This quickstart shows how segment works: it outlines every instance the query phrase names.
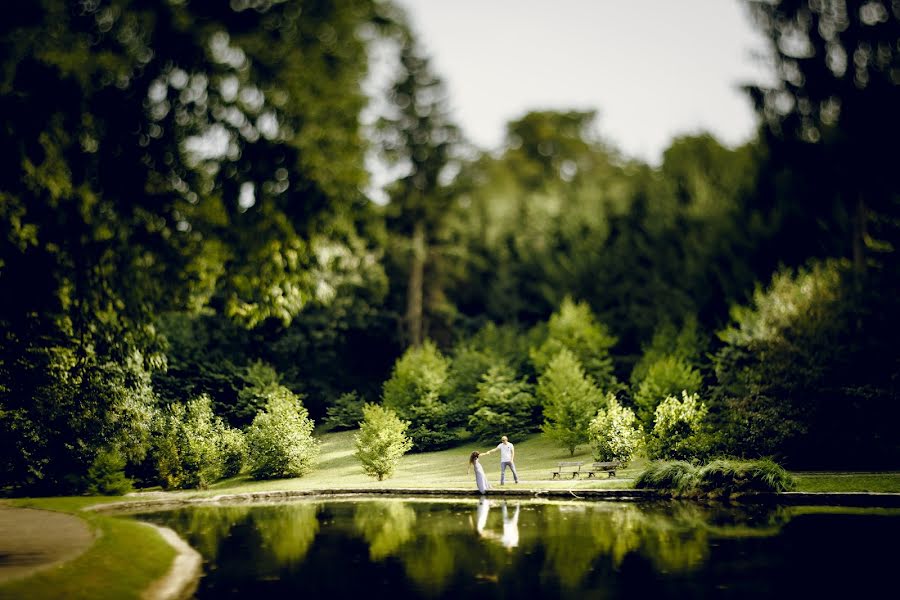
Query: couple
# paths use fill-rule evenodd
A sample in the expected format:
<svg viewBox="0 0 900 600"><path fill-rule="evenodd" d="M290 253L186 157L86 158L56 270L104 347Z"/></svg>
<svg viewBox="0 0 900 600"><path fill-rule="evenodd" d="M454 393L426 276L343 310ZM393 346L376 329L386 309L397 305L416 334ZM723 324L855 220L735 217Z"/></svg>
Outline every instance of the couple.
<svg viewBox="0 0 900 600"><path fill-rule="evenodd" d="M489 451L482 453L475 451L470 454L469 465L474 467L476 484L480 493L484 494L490 487L482 466L479 461L479 456L490 454L499 450L500 454L501 475L500 482L502 486L505 482L505 473L507 466L511 469L515 482L518 483L518 478L514 463L514 458L515 452L513 444L509 443L507 436L501 436L501 442L495 448Z"/></svg>

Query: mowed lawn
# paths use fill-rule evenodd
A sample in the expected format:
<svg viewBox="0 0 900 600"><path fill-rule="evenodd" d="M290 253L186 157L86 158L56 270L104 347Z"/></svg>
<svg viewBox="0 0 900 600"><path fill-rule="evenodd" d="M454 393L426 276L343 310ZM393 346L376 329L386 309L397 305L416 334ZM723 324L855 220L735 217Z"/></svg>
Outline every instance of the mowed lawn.
<svg viewBox="0 0 900 600"><path fill-rule="evenodd" d="M471 469L467 475L468 457L473 450L486 451L496 446L500 439L494 444L473 442L443 451L407 454L401 460L393 476L381 482L364 474L358 461L354 456L354 430L320 435L322 446L317 470L301 478L255 482L244 475L214 484L207 493L235 493L270 490L297 490L339 488L475 488L474 475ZM594 461L588 445L580 447L572 458L567 451L556 446L541 434L532 434L520 440L513 439L516 451L516 465L520 480L519 487L530 489L565 488L631 488L634 477L646 462L638 459L610 480L605 474L589 479L584 476L578 479L551 480L551 473L559 461ZM499 451L481 459L492 486L500 485ZM511 472L507 470L507 485L513 485Z"/></svg>
<svg viewBox="0 0 900 600"><path fill-rule="evenodd" d="M369 489L403 488L456 489L475 489L474 474L466 471L468 457L473 450L487 451L497 444L470 442L448 450L408 454L402 458L394 475L380 482L364 474L358 460L353 456L355 431L320 434L321 454L316 470L300 478L255 481L245 475L221 481L203 491L191 490L170 493L174 497L209 496L224 494L282 490ZM635 459L612 479L603 474L590 479L583 475L579 478L551 479L551 473L559 461L582 461L589 464L593 459L588 445L580 446L573 457L542 434L537 433L511 440L516 446L516 464L520 479L517 488L530 490L551 489L626 489L633 487L634 479L648 463L644 458ZM836 492L860 491L900 493L900 472L794 472L798 491L819 492L831 491ZM481 459L490 482L495 487L499 486L499 452ZM507 470L507 486L513 486L511 473Z"/></svg>

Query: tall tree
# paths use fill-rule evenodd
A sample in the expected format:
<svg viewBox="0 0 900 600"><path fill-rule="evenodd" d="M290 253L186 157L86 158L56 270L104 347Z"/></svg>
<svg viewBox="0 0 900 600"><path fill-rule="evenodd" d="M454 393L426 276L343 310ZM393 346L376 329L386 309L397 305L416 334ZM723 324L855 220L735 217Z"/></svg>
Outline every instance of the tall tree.
<svg viewBox="0 0 900 600"><path fill-rule="evenodd" d="M452 198L450 187L461 138L459 130L451 121L443 83L435 74L427 57L423 54L413 33L404 22L402 14L397 14L395 40L397 47L398 70L388 94L389 105L377 128L384 158L403 173L389 188L390 202L388 213L391 227L407 240L409 256L404 323L404 333L410 346L419 346L426 336L425 307L427 293L426 268L433 257L431 249L438 235Z"/></svg>

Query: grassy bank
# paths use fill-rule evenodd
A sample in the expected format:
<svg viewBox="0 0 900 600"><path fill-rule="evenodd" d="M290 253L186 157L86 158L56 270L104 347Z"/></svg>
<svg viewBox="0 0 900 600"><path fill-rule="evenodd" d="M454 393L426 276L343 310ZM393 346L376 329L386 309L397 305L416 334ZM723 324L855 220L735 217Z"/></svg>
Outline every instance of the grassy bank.
<svg viewBox="0 0 900 600"><path fill-rule="evenodd" d="M88 522L95 534L95 541L83 554L68 563L42 571L29 577L0 585L0 600L28 598L36 600L63 598L121 599L139 598L142 591L168 571L176 553L152 528L133 520L109 517L80 510L99 501L96 497L16 500L9 503L14 506L57 511L74 514Z"/></svg>

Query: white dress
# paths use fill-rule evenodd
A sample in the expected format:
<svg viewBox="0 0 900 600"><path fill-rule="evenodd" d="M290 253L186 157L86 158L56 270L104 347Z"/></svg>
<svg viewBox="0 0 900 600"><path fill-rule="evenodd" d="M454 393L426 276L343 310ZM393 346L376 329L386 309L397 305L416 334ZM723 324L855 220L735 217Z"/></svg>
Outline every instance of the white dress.
<svg viewBox="0 0 900 600"><path fill-rule="evenodd" d="M484 494L486 490L490 489L490 485L484 472L483 468L478 459L475 459L474 465L476 484L480 493Z"/></svg>

